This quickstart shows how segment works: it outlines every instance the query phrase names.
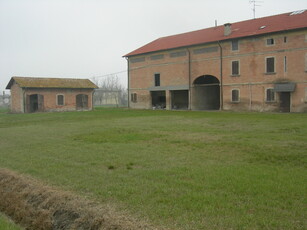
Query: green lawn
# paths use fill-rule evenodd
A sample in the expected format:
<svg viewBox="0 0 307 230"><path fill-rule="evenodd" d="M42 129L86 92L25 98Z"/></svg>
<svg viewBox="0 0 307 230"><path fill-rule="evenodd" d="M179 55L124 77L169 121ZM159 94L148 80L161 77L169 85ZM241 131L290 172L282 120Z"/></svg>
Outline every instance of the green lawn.
<svg viewBox="0 0 307 230"><path fill-rule="evenodd" d="M21 230L21 228L13 223L8 219L0 213L0 229L3 230Z"/></svg>
<svg viewBox="0 0 307 230"><path fill-rule="evenodd" d="M33 114L12 114L0 113L0 166L31 175L44 181L49 184L58 186L104 203L112 203L122 209L126 209L136 216L147 219L154 224L180 229L196 230L203 229L306 229L307 160L307 114L276 114L217 112L153 111L118 109L101 109L91 112L41 113Z"/></svg>

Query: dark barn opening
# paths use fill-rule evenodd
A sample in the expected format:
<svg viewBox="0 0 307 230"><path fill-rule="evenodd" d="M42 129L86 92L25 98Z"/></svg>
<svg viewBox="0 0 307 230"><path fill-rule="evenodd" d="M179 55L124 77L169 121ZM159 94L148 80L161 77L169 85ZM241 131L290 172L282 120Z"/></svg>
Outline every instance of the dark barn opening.
<svg viewBox="0 0 307 230"><path fill-rule="evenodd" d="M166 107L166 95L165 91L151 91L152 105L153 108L156 109L165 109Z"/></svg>
<svg viewBox="0 0 307 230"><path fill-rule="evenodd" d="M204 75L195 79L193 83L193 92L192 98L193 102L192 105L192 109L199 110L219 110L220 108L220 81L215 77L211 75Z"/></svg>
<svg viewBox="0 0 307 230"><path fill-rule="evenodd" d="M173 90L175 91L171 91L171 103L172 109L187 110L189 107L189 95L188 90Z"/></svg>
<svg viewBox="0 0 307 230"><path fill-rule="evenodd" d="M27 106L27 112L33 113L34 112L41 112L43 111L43 107L44 97L43 95L35 94L31 95L27 95L27 103L26 108Z"/></svg>
<svg viewBox="0 0 307 230"><path fill-rule="evenodd" d="M82 94L78 94L76 97L76 106L77 110L89 109L88 108L88 95Z"/></svg>

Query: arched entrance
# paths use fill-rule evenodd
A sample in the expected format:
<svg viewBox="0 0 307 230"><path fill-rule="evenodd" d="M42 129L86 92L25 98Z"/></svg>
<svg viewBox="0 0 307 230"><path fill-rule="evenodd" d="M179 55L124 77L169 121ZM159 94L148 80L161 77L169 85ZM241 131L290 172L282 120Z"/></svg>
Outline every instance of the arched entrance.
<svg viewBox="0 0 307 230"><path fill-rule="evenodd" d="M220 108L220 81L215 77L211 75L204 75L195 79L193 83L192 96L192 109L197 110L219 110Z"/></svg>

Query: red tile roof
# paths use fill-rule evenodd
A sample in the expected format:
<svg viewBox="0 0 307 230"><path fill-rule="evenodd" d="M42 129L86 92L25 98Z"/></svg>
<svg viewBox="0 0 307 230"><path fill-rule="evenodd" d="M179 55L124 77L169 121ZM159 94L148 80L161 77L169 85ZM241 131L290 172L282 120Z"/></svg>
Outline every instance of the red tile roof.
<svg viewBox="0 0 307 230"><path fill-rule="evenodd" d="M99 88L93 83L87 79L82 79L60 78L44 78L24 77L12 77L6 88L6 89L10 89L13 83L15 82L22 88L58 88L81 89L81 88L85 89L90 89Z"/></svg>
<svg viewBox="0 0 307 230"><path fill-rule="evenodd" d="M293 30L298 29L307 28L307 10L298 11L266 17L248 20L235 23L231 24L232 32L229 36L224 36L224 25L180 34L160 38L149 43L123 56L126 57L142 54L159 51L202 44L238 38L242 37L246 37L260 35L282 31Z"/></svg>

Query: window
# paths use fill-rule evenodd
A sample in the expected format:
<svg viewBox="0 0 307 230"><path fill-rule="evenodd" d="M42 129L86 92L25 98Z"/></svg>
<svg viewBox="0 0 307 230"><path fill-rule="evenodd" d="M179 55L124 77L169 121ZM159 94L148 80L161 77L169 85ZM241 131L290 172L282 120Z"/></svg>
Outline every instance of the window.
<svg viewBox="0 0 307 230"><path fill-rule="evenodd" d="M287 72L287 58L288 57L284 56L284 72Z"/></svg>
<svg viewBox="0 0 307 230"><path fill-rule="evenodd" d="M57 105L63 106L64 104L64 95L57 95Z"/></svg>
<svg viewBox="0 0 307 230"><path fill-rule="evenodd" d="M131 102L135 102L133 103L137 102L137 94L136 93L132 93L131 96Z"/></svg>
<svg viewBox="0 0 307 230"><path fill-rule="evenodd" d="M138 57L140 58L136 58L130 59L131 64L132 63L143 62L145 61L145 57Z"/></svg>
<svg viewBox="0 0 307 230"><path fill-rule="evenodd" d="M307 104L307 86L305 89L305 101Z"/></svg>
<svg viewBox="0 0 307 230"><path fill-rule="evenodd" d="M186 56L187 52L185 51L180 51L176 52L170 53L170 57L173 58L177 57Z"/></svg>
<svg viewBox="0 0 307 230"><path fill-rule="evenodd" d="M232 51L236 51L239 50L239 44L238 40L233 40L232 43Z"/></svg>
<svg viewBox="0 0 307 230"><path fill-rule="evenodd" d="M267 57L266 60L266 73L275 73L275 57Z"/></svg>
<svg viewBox="0 0 307 230"><path fill-rule="evenodd" d="M239 61L232 61L232 76L238 76L239 74Z"/></svg>
<svg viewBox="0 0 307 230"><path fill-rule="evenodd" d="M269 102L274 102L275 100L275 93L273 89L274 88L269 88L267 89L266 90L266 101Z"/></svg>
<svg viewBox="0 0 307 230"><path fill-rule="evenodd" d="M238 89L234 89L232 90L232 94L231 101L234 102L239 102L239 90Z"/></svg>
<svg viewBox="0 0 307 230"><path fill-rule="evenodd" d="M208 53L217 52L218 50L218 46L215 46L211 47L207 47L193 50L194 55L195 54L199 54Z"/></svg>
<svg viewBox="0 0 307 230"><path fill-rule="evenodd" d="M151 60L157 60L165 58L164 57L164 55L163 54L160 54L151 56L150 57Z"/></svg>
<svg viewBox="0 0 307 230"><path fill-rule="evenodd" d="M307 73L307 52L305 55L305 70Z"/></svg>
<svg viewBox="0 0 307 230"><path fill-rule="evenodd" d="M161 74L158 73L154 74L155 87L156 86L160 86L160 75Z"/></svg>
<svg viewBox="0 0 307 230"><path fill-rule="evenodd" d="M284 43L287 43L287 37L285 35L284 39Z"/></svg>
<svg viewBox="0 0 307 230"><path fill-rule="evenodd" d="M270 38L266 40L266 44L269 46L276 44L274 43L274 39L272 38Z"/></svg>

